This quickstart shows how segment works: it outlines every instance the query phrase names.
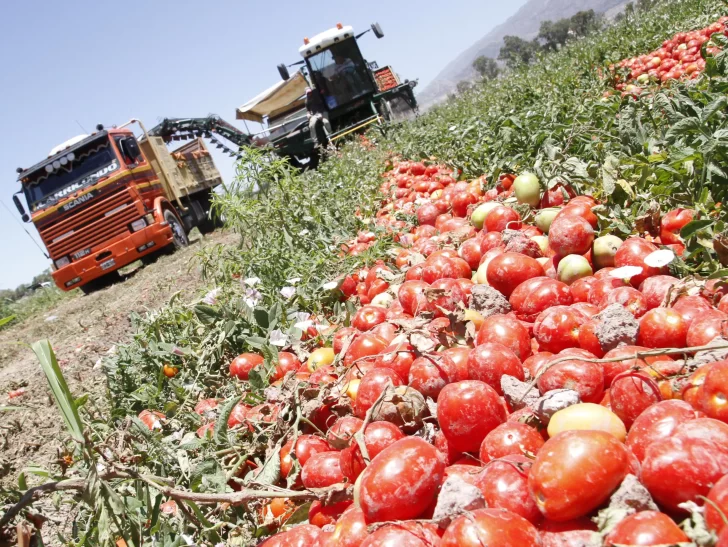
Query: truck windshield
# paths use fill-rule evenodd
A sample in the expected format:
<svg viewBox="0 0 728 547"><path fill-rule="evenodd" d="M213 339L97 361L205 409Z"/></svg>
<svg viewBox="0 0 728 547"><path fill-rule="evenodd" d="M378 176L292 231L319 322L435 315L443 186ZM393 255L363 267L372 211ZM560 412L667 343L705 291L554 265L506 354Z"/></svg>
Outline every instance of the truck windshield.
<svg viewBox="0 0 728 547"><path fill-rule="evenodd" d="M32 211L54 204L66 196L76 191L92 185L96 182L119 168L119 163L108 139L99 141L95 141L79 149L73 151L74 159L59 167L50 173L42 169L30 175L30 180L23 184L26 197Z"/></svg>
<svg viewBox="0 0 728 547"><path fill-rule="evenodd" d="M313 77L316 87L320 90L329 109L333 109L351 102L362 96L375 91L366 63L362 57L355 39L350 38L336 44L308 58L309 70Z"/></svg>

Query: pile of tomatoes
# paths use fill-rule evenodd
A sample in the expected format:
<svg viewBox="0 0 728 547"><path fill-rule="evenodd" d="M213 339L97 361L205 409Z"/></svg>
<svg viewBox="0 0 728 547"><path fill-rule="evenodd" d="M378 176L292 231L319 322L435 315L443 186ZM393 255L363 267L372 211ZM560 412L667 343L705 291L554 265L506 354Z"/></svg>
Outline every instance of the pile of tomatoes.
<svg viewBox="0 0 728 547"><path fill-rule="evenodd" d="M654 82L664 82L684 78L695 79L705 70L706 62L702 55L702 47L716 33L727 34L726 25L728 17L721 17L718 21L702 29L679 33L670 39L665 41L660 48L650 53L623 60L611 69L629 69L630 73L625 81L621 81L617 86L618 91L638 94L642 88ZM709 56L720 51L715 47L707 47L706 51Z"/></svg>
<svg viewBox="0 0 728 547"><path fill-rule="evenodd" d="M316 428L291 433L280 452L282 485L290 476L296 489L315 489L354 484L354 498L311 503L307 524L293 526L263 541L264 546L402 547L510 545L517 546L656 545L691 541L678 523L689 516L685 502L703 507L707 528L728 546L728 342L723 338L728 317L728 284L716 280L688 282L669 275L669 262L685 249L679 231L697 216L693 210L677 209L662 216L659 236L639 234L624 240L613 235L599 235L594 199L563 185L544 192L534 174L505 175L488 191L485 178L461 182L451 170L440 165L400 161L383 175L384 203L375 220L378 230L396 234L397 254L339 280L339 291L360 305L348 326L329 327L322 338L329 341L302 362L293 352L282 351L271 379L275 386L293 380L327 388L334 400L323 401L310 421ZM593 519L626 480L634 480L653 501L606 530L598 530ZM277 402L250 407L239 403L227 422L231 428L275 422L281 410ZM264 357L246 352L230 363L230 375L244 381ZM289 500L275 500L263 509L265 517L284 524L295 508ZM203 399L195 409L207 423L197 434L204 437L214 426L217 401ZM353 254L367 249L374 233L364 233L346 249ZM146 414L153 427L158 427L159 416ZM695 349L710 344L716 348L707 353Z"/></svg>

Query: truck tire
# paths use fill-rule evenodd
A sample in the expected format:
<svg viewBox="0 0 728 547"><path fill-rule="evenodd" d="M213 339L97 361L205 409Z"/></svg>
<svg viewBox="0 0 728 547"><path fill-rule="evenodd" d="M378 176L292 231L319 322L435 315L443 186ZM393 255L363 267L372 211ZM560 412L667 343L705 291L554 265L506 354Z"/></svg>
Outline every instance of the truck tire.
<svg viewBox="0 0 728 547"><path fill-rule="evenodd" d="M177 217L171 210L168 209L164 211L164 218L171 228L173 236L173 245L176 250L188 246L189 242L186 233L182 224Z"/></svg>

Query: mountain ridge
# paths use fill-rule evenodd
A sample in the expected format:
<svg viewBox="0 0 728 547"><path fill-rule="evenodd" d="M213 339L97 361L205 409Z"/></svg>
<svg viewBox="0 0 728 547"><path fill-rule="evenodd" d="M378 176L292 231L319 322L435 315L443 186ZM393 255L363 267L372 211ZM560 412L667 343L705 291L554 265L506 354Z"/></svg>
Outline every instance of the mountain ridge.
<svg viewBox="0 0 728 547"><path fill-rule="evenodd" d="M425 106L437 103L455 90L458 82L473 79L475 74L471 63L482 54L496 59L503 43L503 37L507 35L515 35L528 40L536 38L542 21L549 20L554 21L571 16L580 11L592 9L609 17L619 12L627 2L623 0L528 0L517 12L504 22L494 28L451 61L418 95L418 101Z"/></svg>

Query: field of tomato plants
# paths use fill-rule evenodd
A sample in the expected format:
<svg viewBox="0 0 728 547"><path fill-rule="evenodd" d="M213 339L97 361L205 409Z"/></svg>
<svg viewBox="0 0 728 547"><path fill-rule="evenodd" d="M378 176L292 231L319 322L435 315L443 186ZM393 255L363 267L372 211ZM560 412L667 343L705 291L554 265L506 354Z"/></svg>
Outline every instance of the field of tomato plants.
<svg viewBox="0 0 728 547"><path fill-rule="evenodd" d="M48 342L33 346L70 433L66 450L52 469L28 468L18 477L18 489L5 492L0 531L21 541L48 527L35 502L49 495L66 516L46 543L81 545L237 545L350 547L683 545L728 546L728 238L722 204L726 196L728 53L723 21L728 9L716 0L674 0L632 17L477 88L415 120L356 140L330 156L318 171L299 174L281 160L251 149L239 164L239 179L215 203L230 228L240 234L240 245L209 247L197 257L210 286L191 306L173 300L157 313L135 318L135 338L105 361L111 407L107 411L69 391ZM649 73L677 49L700 69Z"/></svg>

